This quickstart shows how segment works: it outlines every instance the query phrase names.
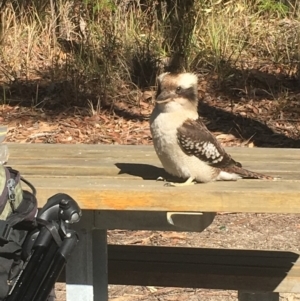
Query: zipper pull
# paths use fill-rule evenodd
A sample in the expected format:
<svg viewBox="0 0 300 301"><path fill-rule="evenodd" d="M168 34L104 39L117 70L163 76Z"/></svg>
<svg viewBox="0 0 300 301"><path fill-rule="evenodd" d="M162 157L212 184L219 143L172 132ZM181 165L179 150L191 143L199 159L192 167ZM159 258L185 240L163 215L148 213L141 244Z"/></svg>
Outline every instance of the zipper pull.
<svg viewBox="0 0 300 301"><path fill-rule="evenodd" d="M8 195L10 204L13 212L15 211L14 203L15 201L15 180L11 178L7 181Z"/></svg>

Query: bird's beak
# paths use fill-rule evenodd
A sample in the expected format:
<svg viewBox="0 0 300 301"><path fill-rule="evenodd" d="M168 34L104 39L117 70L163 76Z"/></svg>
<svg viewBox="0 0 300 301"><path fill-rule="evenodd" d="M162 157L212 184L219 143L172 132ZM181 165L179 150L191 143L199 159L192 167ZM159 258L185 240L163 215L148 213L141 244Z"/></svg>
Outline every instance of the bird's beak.
<svg viewBox="0 0 300 301"><path fill-rule="evenodd" d="M166 91L162 91L156 98L155 102L159 104L166 103L172 100L173 98L172 92L171 94L170 92L165 90Z"/></svg>

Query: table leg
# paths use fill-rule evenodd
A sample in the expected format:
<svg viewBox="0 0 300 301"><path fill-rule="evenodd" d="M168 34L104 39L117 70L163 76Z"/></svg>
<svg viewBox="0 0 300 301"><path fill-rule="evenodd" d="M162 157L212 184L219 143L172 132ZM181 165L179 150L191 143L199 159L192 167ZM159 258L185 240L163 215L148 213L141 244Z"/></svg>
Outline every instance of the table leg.
<svg viewBox="0 0 300 301"><path fill-rule="evenodd" d="M67 264L66 273L66 289L67 301L81 300L82 301L107 301L108 299L107 259L107 231L98 229L88 230L82 229L76 230L79 236L79 242L71 256Z"/></svg>
<svg viewBox="0 0 300 301"><path fill-rule="evenodd" d="M239 291L238 294L238 300L241 301L279 301L279 293L273 292L251 292Z"/></svg>
<svg viewBox="0 0 300 301"><path fill-rule="evenodd" d="M93 277L94 297L94 301L108 301L108 278L107 255L107 231L103 230L95 229L93 232L93 255L92 253L93 259Z"/></svg>

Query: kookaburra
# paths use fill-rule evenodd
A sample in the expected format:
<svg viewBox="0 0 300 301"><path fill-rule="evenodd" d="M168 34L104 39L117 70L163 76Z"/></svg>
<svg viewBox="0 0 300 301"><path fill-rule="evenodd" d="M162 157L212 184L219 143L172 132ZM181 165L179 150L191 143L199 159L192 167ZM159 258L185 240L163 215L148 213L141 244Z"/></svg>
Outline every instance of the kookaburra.
<svg viewBox="0 0 300 301"><path fill-rule="evenodd" d="M192 184L196 182L206 182L220 180L236 180L240 178L271 179L271 177L260 174L244 169L240 163L233 160L226 152L214 136L208 130L202 121L198 114L197 75L189 73L174 74L168 73L163 73L158 78L158 87L155 102L155 107L150 118L150 128L153 140L155 150L165 170L172 175L187 180L183 183L168 183L172 186L178 186Z"/></svg>

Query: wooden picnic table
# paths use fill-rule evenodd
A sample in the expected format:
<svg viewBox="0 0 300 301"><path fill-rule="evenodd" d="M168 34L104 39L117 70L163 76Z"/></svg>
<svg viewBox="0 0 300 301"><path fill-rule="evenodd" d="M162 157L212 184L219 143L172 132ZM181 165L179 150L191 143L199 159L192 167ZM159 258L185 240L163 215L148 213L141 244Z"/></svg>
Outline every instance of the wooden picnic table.
<svg viewBox="0 0 300 301"><path fill-rule="evenodd" d="M185 187L165 187L163 182L155 181L157 177L166 175L151 146L97 145L21 144L9 144L10 155L8 164L21 172L23 176L35 185L40 206L42 207L50 196L59 192L67 193L77 201L83 210L83 219L76 227L80 237L80 242L66 268L67 301L81 300L86 301L107 300L107 283L123 284L202 287L207 288L234 289L241 291L254 291L260 300L279 300L277 292L300 292L300 265L297 252L271 251L231 250L129 246L106 246L106 231L110 229L158 230L167 231L203 231L213 220L216 212L294 213L300 213L300 149L227 148L228 152L246 168L281 178L276 181L252 180L240 180L236 182L216 182ZM242 292L239 299L245 301L254 296ZM268 292L262 295L257 291Z"/></svg>

